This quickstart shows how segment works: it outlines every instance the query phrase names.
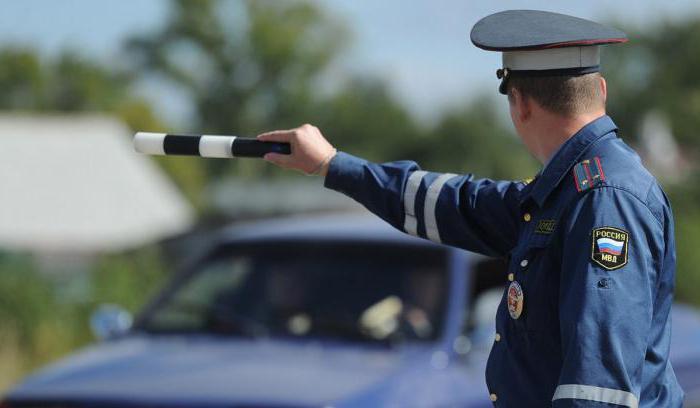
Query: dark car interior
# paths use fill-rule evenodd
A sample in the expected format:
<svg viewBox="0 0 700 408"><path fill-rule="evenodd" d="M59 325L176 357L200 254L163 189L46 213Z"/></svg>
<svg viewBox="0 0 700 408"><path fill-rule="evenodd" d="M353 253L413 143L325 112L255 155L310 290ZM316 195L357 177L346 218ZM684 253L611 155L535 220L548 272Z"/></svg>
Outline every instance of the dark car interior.
<svg viewBox="0 0 700 408"><path fill-rule="evenodd" d="M425 246L409 247L391 244L369 244L365 242L304 242L256 243L223 247L178 282L144 317L138 325L140 329L154 333L179 332L198 332L228 336L338 339L391 344L403 341L419 341L434 340L442 331L448 283L445 248Z"/></svg>

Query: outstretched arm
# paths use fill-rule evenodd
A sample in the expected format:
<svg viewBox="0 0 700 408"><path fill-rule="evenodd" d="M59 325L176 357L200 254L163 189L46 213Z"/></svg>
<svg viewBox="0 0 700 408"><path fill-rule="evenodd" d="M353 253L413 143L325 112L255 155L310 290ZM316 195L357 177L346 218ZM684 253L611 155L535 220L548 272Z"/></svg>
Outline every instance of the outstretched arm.
<svg viewBox="0 0 700 408"><path fill-rule="evenodd" d="M266 133L259 136L259 140L291 143L291 155L267 154L265 159L282 167L294 169L310 174L318 173L325 176L325 186L329 188L346 194L395 227L410 234L442 243L493 256L505 256L514 245L517 238L519 213L519 198L523 183L518 182L475 179L470 175L441 174L422 171L415 162L405 161L377 164L335 150L318 129L309 124L296 129Z"/></svg>

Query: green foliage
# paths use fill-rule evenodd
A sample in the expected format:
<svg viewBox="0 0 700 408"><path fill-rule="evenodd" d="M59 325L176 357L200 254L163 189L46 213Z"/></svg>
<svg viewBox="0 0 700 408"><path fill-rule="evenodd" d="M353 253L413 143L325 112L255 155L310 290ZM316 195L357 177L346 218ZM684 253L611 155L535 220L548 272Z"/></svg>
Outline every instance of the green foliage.
<svg viewBox="0 0 700 408"><path fill-rule="evenodd" d="M44 98L44 82L46 79L39 60L35 53L28 50L12 49L5 49L0 52L0 84L3 90L0 94L0 108L5 109L40 109L45 105Z"/></svg>
<svg viewBox="0 0 700 408"><path fill-rule="evenodd" d="M192 102L196 115L192 128L197 132L216 134L236 132L245 135L254 135L264 129L283 128L298 125L314 95L315 81L337 52L344 39L344 31L338 24L309 2L243 1L233 10L222 10L228 3L192 0L174 1L170 19L160 32L132 38L127 48L137 62L138 72L159 75L186 92ZM247 167L259 165L236 161L212 161L201 162L209 177L218 177L228 172L243 176L256 173Z"/></svg>
<svg viewBox="0 0 700 408"><path fill-rule="evenodd" d="M63 276L56 276L54 271L45 271L27 254L0 254L0 390L8 386L25 372L32 370L94 340L89 329L89 316L101 303L116 303L135 313L148 300L163 283L167 276L166 267L158 248L148 247L126 254L105 256L97 258L91 272L87 275L73 272ZM85 299L77 301L60 295L61 287L85 279L88 290Z"/></svg>
<svg viewBox="0 0 700 408"><path fill-rule="evenodd" d="M524 179L533 177L540 167L529 155L523 145L510 129L505 127L503 119L499 119L500 114L494 108L494 102L483 96L473 104L446 114L433 132L430 139L431 145L424 148L427 159L427 165L439 171L462 172L469 172L485 177L500 179Z"/></svg>
<svg viewBox="0 0 700 408"><path fill-rule="evenodd" d="M700 286L700 250L700 209L697 204L700 200L700 184L696 182L667 186L666 191L673 205L676 233L677 259L677 273L676 296L678 300L700 306L700 294L698 290ZM695 173L689 180L700 180L700 173Z"/></svg>
<svg viewBox="0 0 700 408"><path fill-rule="evenodd" d="M356 79L338 92L322 101L304 122L315 123L335 145L342 149L375 161L385 161L395 159L405 159L407 155L415 151L414 145L420 142L424 132L418 127L405 108L396 102L384 83L371 79Z"/></svg>
<svg viewBox="0 0 700 408"><path fill-rule="evenodd" d="M700 126L700 76L697 75L696 68L700 62L700 21L696 19L689 19L681 22L664 22L652 28L645 27L643 32L633 29L628 31L631 42L622 46L615 46L605 53L606 76L609 81L610 91L610 109L628 134L634 137L645 114L652 110L660 111L669 119L675 137L685 146L697 150L700 146L697 130Z"/></svg>
<svg viewBox="0 0 700 408"><path fill-rule="evenodd" d="M135 314L146 300L150 299L162 284L167 276L167 266L164 262L161 252L157 247L146 247L130 253L103 256L98 259L94 269L92 282L93 290L92 298L98 300L98 303L111 303L120 305Z"/></svg>
<svg viewBox="0 0 700 408"><path fill-rule="evenodd" d="M0 358L0 389L8 385L24 372L69 351L81 343L78 338L86 331L79 331L74 323L82 315L71 313L74 308L67 309L57 301L55 289L48 278L39 274L36 265L28 255L18 254L4 254L0 258Z"/></svg>
<svg viewBox="0 0 700 408"><path fill-rule="evenodd" d="M0 95L0 109L39 112L93 112L111 113L121 118L134 129L145 128L163 128L162 124L156 117L149 104L137 97L132 96L130 87L133 78L123 72L116 71L71 52L65 52L54 59L42 60L32 51L26 49L6 48L0 50L0 88L4 90Z"/></svg>
<svg viewBox="0 0 700 408"><path fill-rule="evenodd" d="M19 341L26 344L35 334L35 330L41 317L46 315L51 311L52 301L52 291L47 281L42 279L36 272L31 256L18 254L5 254L0 256L0 310L0 321L3 329L11 329L19 332Z"/></svg>

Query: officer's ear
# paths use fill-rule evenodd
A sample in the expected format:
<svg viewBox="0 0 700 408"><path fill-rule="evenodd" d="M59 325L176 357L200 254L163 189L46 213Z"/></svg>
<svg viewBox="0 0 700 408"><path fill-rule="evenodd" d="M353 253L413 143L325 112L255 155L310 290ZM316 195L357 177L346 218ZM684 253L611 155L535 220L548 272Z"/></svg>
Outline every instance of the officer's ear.
<svg viewBox="0 0 700 408"><path fill-rule="evenodd" d="M517 87L510 86L508 92L508 99L511 113L511 117L514 123L522 123L527 121L530 117L532 113L531 100L524 95Z"/></svg>
<svg viewBox="0 0 700 408"><path fill-rule="evenodd" d="M607 86L605 78L601 75L599 78L599 82L600 90L603 104L604 106L607 100Z"/></svg>

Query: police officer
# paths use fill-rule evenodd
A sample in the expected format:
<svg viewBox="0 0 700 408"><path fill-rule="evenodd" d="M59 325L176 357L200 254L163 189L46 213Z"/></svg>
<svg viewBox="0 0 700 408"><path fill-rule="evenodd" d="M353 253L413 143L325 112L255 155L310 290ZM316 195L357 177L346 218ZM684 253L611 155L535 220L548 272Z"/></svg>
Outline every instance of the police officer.
<svg viewBox="0 0 700 408"><path fill-rule="evenodd" d="M480 48L503 52L503 67L496 72L501 81L499 91L507 96L513 125L526 147L544 166L533 182L481 180L471 175L441 174L423 171L414 162L372 163L334 149L316 128L308 124L296 129L262 134L258 139L291 143L291 156L268 154L265 159L278 165L325 176L325 186L348 195L397 228L416 236L508 260L508 284L497 313L495 339L486 369L486 383L495 407L681 407L683 396L669 361L670 319L675 269L674 225L669 201L653 176L643 166L637 154L618 137L616 124L605 114L606 82L599 72L599 45L626 42L625 33L587 20L549 12L517 10L493 14L479 21L471 31L471 41Z"/></svg>

